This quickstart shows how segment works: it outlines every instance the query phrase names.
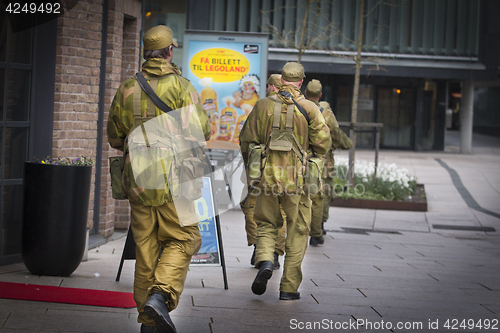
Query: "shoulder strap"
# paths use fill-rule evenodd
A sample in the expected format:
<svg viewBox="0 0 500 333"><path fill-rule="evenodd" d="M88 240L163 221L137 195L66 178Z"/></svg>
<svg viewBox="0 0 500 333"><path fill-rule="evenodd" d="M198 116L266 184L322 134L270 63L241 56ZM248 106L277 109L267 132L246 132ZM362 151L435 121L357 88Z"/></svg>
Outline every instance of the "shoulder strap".
<svg viewBox="0 0 500 333"><path fill-rule="evenodd" d="M283 103L279 98L274 99L272 98L275 102L275 106L273 114L273 119L272 130L279 130L281 127L281 110ZM291 105L287 105L287 109L285 125L285 130L293 131L294 104L289 104ZM304 162L304 158L306 157L306 153L294 134L292 131L292 135L295 145L292 144L292 149L297 156L298 156L300 160ZM271 134L266 143L266 155L268 154L269 148L269 143L271 139Z"/></svg>
<svg viewBox="0 0 500 333"><path fill-rule="evenodd" d="M273 123L272 128L275 129L280 129L281 127L280 120L281 122L281 110L283 102L278 98L277 97L275 104L275 106L273 116ZM286 120L285 125L285 129L287 129L291 130L293 127L293 122L294 108L291 104L287 106Z"/></svg>
<svg viewBox="0 0 500 333"><path fill-rule="evenodd" d="M291 93L287 91L283 91L279 92L279 94L287 98L291 99L299 110L304 116L308 124L309 124L309 118L304 108L296 102Z"/></svg>
<svg viewBox="0 0 500 333"><path fill-rule="evenodd" d="M135 75L140 86L146 93L157 107L161 110L167 113L168 112L172 111L172 108L170 107L164 102L159 98L155 92L148 83L141 72L139 72Z"/></svg>
<svg viewBox="0 0 500 333"><path fill-rule="evenodd" d="M275 103L275 106L273 114L273 121L272 128L275 129L280 129L281 110L282 105L282 101L278 99L277 100Z"/></svg>

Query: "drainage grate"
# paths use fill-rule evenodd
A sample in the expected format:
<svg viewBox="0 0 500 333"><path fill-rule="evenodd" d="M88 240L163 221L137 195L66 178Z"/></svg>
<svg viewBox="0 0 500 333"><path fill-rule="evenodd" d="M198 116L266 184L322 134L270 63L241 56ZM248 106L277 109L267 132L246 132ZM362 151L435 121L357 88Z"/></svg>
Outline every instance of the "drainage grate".
<svg viewBox="0 0 500 333"><path fill-rule="evenodd" d="M395 231L391 231L372 229L356 228L352 228L340 227L347 233L352 233L363 234L372 233L391 234L402 234L399 232Z"/></svg>
<svg viewBox="0 0 500 333"><path fill-rule="evenodd" d="M401 233L397 231L383 230L371 229L355 228L351 228L339 227L343 230L326 230L329 232L338 232L350 234L367 235L370 233L386 234L401 235Z"/></svg>
<svg viewBox="0 0 500 333"><path fill-rule="evenodd" d="M492 232L496 232L495 228L491 227L487 227L469 226L464 226L444 225L435 224L431 226L435 229L458 230L469 231Z"/></svg>
<svg viewBox="0 0 500 333"><path fill-rule="evenodd" d="M346 233L364 235L369 235L369 233L394 234L402 235L401 234L401 233L397 231L393 231L379 230L373 229L355 228L341 227L342 230L326 230L327 232L332 233Z"/></svg>

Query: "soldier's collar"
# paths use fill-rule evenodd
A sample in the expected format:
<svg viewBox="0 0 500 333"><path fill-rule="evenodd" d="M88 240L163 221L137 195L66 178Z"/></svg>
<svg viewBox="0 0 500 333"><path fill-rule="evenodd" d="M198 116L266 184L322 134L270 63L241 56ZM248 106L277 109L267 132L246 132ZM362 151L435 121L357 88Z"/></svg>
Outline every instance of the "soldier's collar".
<svg viewBox="0 0 500 333"><path fill-rule="evenodd" d="M171 63L164 59L160 58L152 58L146 60L142 65L142 69L147 75L156 76L163 76L168 74L172 74L181 75L181 72L175 64Z"/></svg>

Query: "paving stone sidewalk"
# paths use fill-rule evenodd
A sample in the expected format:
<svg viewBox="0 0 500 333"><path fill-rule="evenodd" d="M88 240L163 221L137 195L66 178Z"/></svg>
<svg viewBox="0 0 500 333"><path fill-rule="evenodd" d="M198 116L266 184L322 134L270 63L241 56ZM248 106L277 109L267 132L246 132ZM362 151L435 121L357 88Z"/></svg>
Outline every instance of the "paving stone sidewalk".
<svg viewBox="0 0 500 333"><path fill-rule="evenodd" d="M425 186L429 208L427 212L405 212L331 207L330 220L324 225L328 232L323 246L308 247L303 265L303 281L300 288L301 300L284 302L278 299L281 271L275 271L264 295L257 296L252 293L250 287L257 270L250 266L251 247L246 246L243 213L235 208L220 216L229 288L224 289L221 267L191 267L179 306L171 315L179 333L300 332L496 332L500 330L500 175L500 145L475 147L473 155L456 154L454 146L441 153L424 153L382 150L379 163L395 163L410 170ZM0 299L0 333L35 332L140 332L136 321L136 310ZM70 277L31 276L22 263L0 267L0 281L132 292L134 261L125 261L120 281L115 280L125 240L121 237L89 251L88 257ZM373 160L373 151L360 151L355 154L358 159ZM455 229L436 229L434 225L444 225ZM487 226L496 231L476 231ZM346 228L366 229L355 233ZM450 169L456 172L455 179Z"/></svg>

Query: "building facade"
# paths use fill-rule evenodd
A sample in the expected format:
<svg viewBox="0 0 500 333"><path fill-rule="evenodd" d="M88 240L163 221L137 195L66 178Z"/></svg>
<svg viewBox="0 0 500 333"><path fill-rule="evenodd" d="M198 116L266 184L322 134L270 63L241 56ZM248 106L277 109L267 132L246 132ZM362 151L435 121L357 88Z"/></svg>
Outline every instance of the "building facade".
<svg viewBox="0 0 500 333"><path fill-rule="evenodd" d="M21 249L23 162L52 157L90 157L96 161L93 171L88 218L88 227L90 233L103 239L111 235L115 227L128 228L128 202L114 201L111 196L108 157L118 154L107 143L105 125L110 104L116 90L121 82L135 73L139 66L140 34L142 14L142 2L138 0L113 1L107 0L65 1L60 14L55 16L8 13L4 3L0 4L0 65L1 161L0 182L2 199L0 209L0 265L21 261ZM60 191L72 191L79 190L67 188Z"/></svg>
<svg viewBox="0 0 500 333"><path fill-rule="evenodd" d="M474 120L475 130L490 133L499 133L498 107L499 72L500 26L496 18L500 11L499 2L486 0L392 0L388 1L364 0L364 7L360 8L362 1L344 0L277 0L271 1L243 0L237 1L213 0L188 9L188 16L201 15L200 12L210 13L208 20L196 20L190 28L204 30L252 32L268 32L270 39L268 68L271 73L278 73L287 61L300 61L306 69L306 80L319 79L323 84L323 99L331 104L339 121L352 122L351 114L355 61L358 38L362 37L361 70L357 122L382 122L381 148L415 150L445 150L445 128L460 129L460 117L473 110L461 110L461 86L466 80L474 83L475 105ZM357 142L358 147L374 148L374 134L359 134ZM453 118L452 127L446 124L447 117Z"/></svg>
<svg viewBox="0 0 500 333"><path fill-rule="evenodd" d="M381 148L444 151L446 130L474 130L490 134L500 134L500 88L499 71L500 49L500 2L492 0L371 0L353 0L232 0L77 0L64 2L63 12L55 17L8 14L4 3L0 4L0 150L0 265L20 261L22 214L23 163L50 156L75 158L82 155L95 159L87 227L94 242L103 241L117 229L127 229L129 225L129 202L111 199L108 157L120 154L108 146L105 130L108 110L115 92L121 82L133 75L139 69L142 32L158 24L170 26L179 46L174 53L174 62L181 66L183 54L183 36L186 29L212 31L263 32L269 33L268 72L279 73L286 62L300 60L306 71L306 80L319 79L323 84L323 99L331 104L339 121L351 122L351 101L353 92L355 56L360 29L362 38L361 71L357 122L383 122ZM374 134L359 133L357 146L370 148L374 146ZM473 95L473 108L462 105L464 94Z"/></svg>

